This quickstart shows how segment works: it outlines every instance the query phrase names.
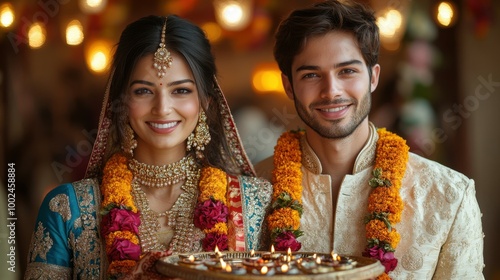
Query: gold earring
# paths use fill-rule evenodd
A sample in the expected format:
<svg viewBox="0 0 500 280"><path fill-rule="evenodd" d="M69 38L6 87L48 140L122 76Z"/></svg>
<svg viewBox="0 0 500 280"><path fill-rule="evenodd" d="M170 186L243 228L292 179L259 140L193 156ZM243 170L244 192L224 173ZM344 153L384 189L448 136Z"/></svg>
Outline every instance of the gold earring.
<svg viewBox="0 0 500 280"><path fill-rule="evenodd" d="M203 158L203 152L207 144L211 141L211 137L209 132L209 128L206 122L207 118L203 110L199 115L198 123L195 129L189 136L187 140L187 151L191 151L194 147L196 150L196 154L197 158Z"/></svg>
<svg viewBox="0 0 500 280"><path fill-rule="evenodd" d="M130 125L131 124L126 124L124 130L125 133L121 148L127 154L131 156L129 157L133 157L133 151L137 146L137 141L134 137L134 132Z"/></svg>

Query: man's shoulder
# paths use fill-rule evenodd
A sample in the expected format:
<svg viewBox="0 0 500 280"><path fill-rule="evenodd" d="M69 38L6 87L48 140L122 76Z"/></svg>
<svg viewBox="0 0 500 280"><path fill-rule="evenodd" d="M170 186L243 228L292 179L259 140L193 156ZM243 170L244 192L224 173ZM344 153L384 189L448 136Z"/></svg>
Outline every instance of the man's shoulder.
<svg viewBox="0 0 500 280"><path fill-rule="evenodd" d="M264 178L268 180L271 180L272 176L272 171L274 168L273 156L272 155L267 158L264 159L256 164L254 167L258 177L260 177Z"/></svg>
<svg viewBox="0 0 500 280"><path fill-rule="evenodd" d="M428 181L432 181L434 186L446 187L451 186L454 188L459 188L456 190L464 191L469 185L473 185L474 181L462 173L438 162L410 152L410 157L408 163L408 170L411 177L417 182Z"/></svg>

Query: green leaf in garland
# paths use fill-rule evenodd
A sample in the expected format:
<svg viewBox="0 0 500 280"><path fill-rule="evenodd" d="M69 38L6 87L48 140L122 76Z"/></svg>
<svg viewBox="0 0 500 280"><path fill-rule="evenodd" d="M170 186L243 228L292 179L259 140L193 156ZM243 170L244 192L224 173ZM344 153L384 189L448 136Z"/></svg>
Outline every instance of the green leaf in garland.
<svg viewBox="0 0 500 280"><path fill-rule="evenodd" d="M381 248L386 252L395 252L395 250L389 243L381 241L375 238L372 238L367 240L368 246L368 248L373 248L371 247L377 246Z"/></svg>
<svg viewBox="0 0 500 280"><path fill-rule="evenodd" d="M294 230L290 227L286 228L277 228L272 230L271 235L271 241L272 239L273 243L277 236L284 232L290 232L297 238L303 235L303 231L299 230L301 229Z"/></svg>
<svg viewBox="0 0 500 280"><path fill-rule="evenodd" d="M303 210L303 206L296 200L292 200L291 196L288 193L284 192L279 195L279 196L276 200L272 205L272 208L275 209L290 207L292 209L298 211L300 216L302 216Z"/></svg>
<svg viewBox="0 0 500 280"><path fill-rule="evenodd" d="M372 177L369 181L369 185L372 187L386 186L388 187L392 186L392 183L387 179L382 178L382 173L383 173L381 168L376 168L372 171L373 179Z"/></svg>
<svg viewBox="0 0 500 280"><path fill-rule="evenodd" d="M388 218L389 213L385 212L376 212L374 213L368 214L365 218L365 224L366 224L370 221L376 219L384 222L388 230L388 232L390 232L392 231L392 227L390 222Z"/></svg>

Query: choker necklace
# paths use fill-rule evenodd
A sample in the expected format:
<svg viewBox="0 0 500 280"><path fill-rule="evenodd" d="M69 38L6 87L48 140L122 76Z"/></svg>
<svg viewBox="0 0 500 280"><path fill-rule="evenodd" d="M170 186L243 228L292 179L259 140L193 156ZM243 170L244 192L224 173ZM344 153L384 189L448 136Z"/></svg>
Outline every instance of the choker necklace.
<svg viewBox="0 0 500 280"><path fill-rule="evenodd" d="M181 181L186 180L188 174L196 169L196 163L194 159L191 155L187 155L179 161L170 164L159 166L141 163L134 159L129 159L129 167L135 176L135 178L139 184L147 187L160 188L171 186Z"/></svg>

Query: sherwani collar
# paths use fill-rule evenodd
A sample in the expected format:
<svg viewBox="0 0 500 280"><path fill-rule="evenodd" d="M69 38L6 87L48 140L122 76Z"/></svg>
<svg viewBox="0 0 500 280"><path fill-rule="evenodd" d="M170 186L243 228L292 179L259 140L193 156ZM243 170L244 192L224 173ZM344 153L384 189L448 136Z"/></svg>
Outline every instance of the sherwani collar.
<svg viewBox="0 0 500 280"><path fill-rule="evenodd" d="M373 166L375 160L376 150L376 144L379 137L376 128L374 124L370 122L369 125L369 135L368 139L360 152L356 158L353 170L353 175L369 167ZM302 151L302 165L307 169L314 174L322 174L322 166L320 161L318 157L313 150L309 144L305 135L303 135L300 140Z"/></svg>

